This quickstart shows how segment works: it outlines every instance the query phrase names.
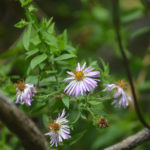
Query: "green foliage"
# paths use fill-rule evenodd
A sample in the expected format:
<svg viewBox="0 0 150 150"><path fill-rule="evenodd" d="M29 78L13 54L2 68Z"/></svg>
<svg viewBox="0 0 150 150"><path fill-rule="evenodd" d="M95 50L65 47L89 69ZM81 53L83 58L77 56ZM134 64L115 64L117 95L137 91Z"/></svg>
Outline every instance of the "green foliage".
<svg viewBox="0 0 150 150"><path fill-rule="evenodd" d="M68 96L66 96L62 98L62 101L67 108L69 108L69 102L70 100Z"/></svg>
<svg viewBox="0 0 150 150"><path fill-rule="evenodd" d="M23 7L27 6L31 1L32 3L32 0L19 0L21 4L22 8Z"/></svg>
<svg viewBox="0 0 150 150"><path fill-rule="evenodd" d="M11 48L0 56L0 92L2 92L9 97L15 104L16 98L16 91L14 85L18 80L23 78L26 83L30 83L35 85L37 89L37 93L33 99L32 106L30 107L18 105L18 107L30 116L40 124L40 129L44 133L48 131L48 125L51 120L55 120L58 114L65 108L71 129L71 134L72 138L63 142L60 148L64 150L68 149L93 149L91 150L103 149L108 146L133 133L138 129L140 129L140 125L131 107L129 110L121 110L114 108L111 104L114 99L112 95L108 95L104 90L104 83L113 83L115 79L117 80L125 77L124 70L125 70L121 63L121 56L118 50L118 47L113 28L111 14L112 14L111 9L107 6L107 2L101 2L95 1L91 2L88 0L81 1L81 9L77 9L73 15L69 6L67 7L64 1L56 5L54 10L60 19L63 15L71 20L70 25L65 21L57 22L56 27L52 17L48 19L44 18L37 18L38 14L35 13L39 10L33 5L29 3L33 0L20 0L21 5L25 11L26 18L20 20L15 26L17 28L24 28L24 32L22 38L17 42L16 47ZM120 14L123 27L122 32L123 40L123 44L127 46L126 52L128 57L130 60L134 78L136 78L141 71L143 66L146 70L147 76L142 83L137 83L136 86L139 91L140 99L144 100L146 96L144 94L148 92L150 88L149 67L142 62L142 56L137 56L136 52L132 50L132 42L145 36L149 31L149 27L147 26L138 28L134 26L134 22L143 17L143 9L139 8L130 11L122 9ZM63 81L67 76L66 71L75 71L76 64L79 62L84 63L86 60L88 66L94 67L96 71L100 71L100 81L97 88L89 93L85 96L79 96L78 99L63 93L67 83ZM0 131L0 148L7 150L18 149L23 150L16 136L12 135L4 125ZM101 117L107 118L110 128L103 129L98 127L98 119ZM59 13L59 7L61 7L61 13L62 12L68 11L69 17ZM68 29L60 32L64 26L60 27L64 22ZM74 43L81 45L79 46L73 46L70 41L71 37ZM131 28L135 28L134 32L130 32ZM110 66L113 73L110 76ZM53 150L60 149L52 147ZM69 10L63 10L62 8L66 8ZM57 17L53 17L57 21ZM143 47L140 51L144 51ZM107 59L110 63L106 62Z"/></svg>
<svg viewBox="0 0 150 150"><path fill-rule="evenodd" d="M16 28L22 28L24 27L29 23L27 22L23 19L22 18L19 22L14 25Z"/></svg>
<svg viewBox="0 0 150 150"><path fill-rule="evenodd" d="M39 55L35 57L31 60L31 68L33 69L39 64L40 64L47 59L48 56L47 55L43 53L44 54Z"/></svg>

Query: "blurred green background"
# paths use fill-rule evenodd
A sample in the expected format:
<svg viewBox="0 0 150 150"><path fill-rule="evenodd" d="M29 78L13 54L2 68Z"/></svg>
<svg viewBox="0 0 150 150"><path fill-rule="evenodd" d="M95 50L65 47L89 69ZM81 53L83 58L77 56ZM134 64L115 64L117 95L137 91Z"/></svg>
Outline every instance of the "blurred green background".
<svg viewBox="0 0 150 150"><path fill-rule="evenodd" d="M117 80L121 78L126 78L125 70L123 66L116 39L112 21L112 4L110 0L37 0L32 3L40 10L36 13L39 19L43 17L49 18L53 16L57 33L61 33L65 29L67 29L70 42L78 48L78 54L79 60L85 59L93 59L98 60L100 56L107 62L109 63L112 80ZM150 70L150 16L148 8L144 6L140 0L120 0L120 15L122 27L122 32L121 32L126 53L130 61L130 65L134 80L139 101L139 104L145 118L150 122ZM14 0L0 0L0 89L9 93L13 92L9 86L9 80L4 83L3 80L5 76L12 76L12 81L17 76L24 77L28 62L24 62L22 55L24 52L20 44L16 43L22 34L23 30L17 29L13 25L26 15L18 2ZM125 110L108 108L107 112L108 116L109 127L104 129L98 129L91 124L81 120L78 125L78 128L75 128L73 133L81 133L83 128L87 128L87 132L83 136L76 134L76 138L78 141L74 143L69 147L65 145L59 148L65 150L69 149L74 150L78 149L81 150L87 149L88 150L100 150L115 143L136 132L143 128L136 115L133 106ZM0 148L3 143L8 143L3 150L23 150L21 144L16 136L12 133L0 122ZM136 150L149 150L150 142L148 142L134 149Z"/></svg>

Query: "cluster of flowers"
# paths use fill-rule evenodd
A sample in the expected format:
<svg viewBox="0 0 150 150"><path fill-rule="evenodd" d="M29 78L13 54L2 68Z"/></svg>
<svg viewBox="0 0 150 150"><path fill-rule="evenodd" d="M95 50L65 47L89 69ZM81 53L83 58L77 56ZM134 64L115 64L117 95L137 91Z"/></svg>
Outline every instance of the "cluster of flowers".
<svg viewBox="0 0 150 150"><path fill-rule="evenodd" d="M75 96L75 98L77 98L79 94L84 95L88 92L89 92L98 86L99 79L96 79L100 77L100 72L98 71L92 71L95 69L90 67L85 68L86 64L85 62L82 67L78 62L75 72L66 72L71 76L65 79L64 78L64 82L70 82L66 87L64 90L65 93L69 95ZM65 116L65 110L63 110L61 115L59 114L57 119L52 121L49 126L49 132L44 135L50 135L50 142L51 146L56 145L56 146L61 143L63 139L68 139L71 137L70 134L70 129L68 125L67 124L68 121ZM111 103L116 106L121 107L121 106L125 108L129 105L129 101L132 102L132 100L130 96L125 92L125 83L122 79L119 83L115 84L104 84L105 88L103 91L105 92L105 91L109 94L113 93L114 101ZM37 92L35 87L31 84L27 84L23 81L20 81L16 86L17 94L17 98L16 103L25 104L28 106L31 106L31 102L33 101L33 97L36 93Z"/></svg>

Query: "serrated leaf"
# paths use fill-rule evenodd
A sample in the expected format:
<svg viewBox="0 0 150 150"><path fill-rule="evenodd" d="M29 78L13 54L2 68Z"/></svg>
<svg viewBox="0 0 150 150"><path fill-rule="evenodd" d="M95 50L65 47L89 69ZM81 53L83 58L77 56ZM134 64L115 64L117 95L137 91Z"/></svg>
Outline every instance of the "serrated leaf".
<svg viewBox="0 0 150 150"><path fill-rule="evenodd" d="M19 22L14 25L16 28L22 28L24 27L29 23L27 22L23 19L22 18Z"/></svg>
<svg viewBox="0 0 150 150"><path fill-rule="evenodd" d="M62 98L62 101L67 108L69 108L69 97L66 96Z"/></svg>
<svg viewBox="0 0 150 150"><path fill-rule="evenodd" d="M30 50L29 49L30 38L32 25L30 24L29 24L26 29L24 33L23 41L23 45L26 50Z"/></svg>
<svg viewBox="0 0 150 150"><path fill-rule="evenodd" d="M47 59L47 55L45 54L41 54L43 55L39 55L35 57L31 60L31 68L33 69L39 64L43 62L43 61Z"/></svg>
<svg viewBox="0 0 150 150"><path fill-rule="evenodd" d="M76 55L72 54L64 54L60 56L55 58L55 61L59 61L68 59L78 57Z"/></svg>

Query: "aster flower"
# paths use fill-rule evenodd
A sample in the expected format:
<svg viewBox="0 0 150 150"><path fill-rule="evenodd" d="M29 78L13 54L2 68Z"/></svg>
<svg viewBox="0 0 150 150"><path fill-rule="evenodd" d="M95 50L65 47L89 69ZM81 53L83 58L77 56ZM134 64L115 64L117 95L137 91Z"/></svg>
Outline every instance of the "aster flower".
<svg viewBox="0 0 150 150"><path fill-rule="evenodd" d="M49 130L51 130L47 133L45 133L46 137L48 134L50 137L50 142L51 146L56 145L56 147L64 140L62 139L67 139L71 138L70 133L70 129L68 125L65 124L69 122L68 121L65 116L65 110L64 108L61 115L59 114L58 113L58 117L57 119L52 121L49 126Z"/></svg>
<svg viewBox="0 0 150 150"><path fill-rule="evenodd" d="M35 86L31 84L27 84L23 81L25 80L20 80L20 82L19 80L17 84L15 84L15 85L17 93L17 98L16 103L25 104L28 106L31 106L31 102L34 100L32 98L35 94L37 92L35 87L33 87Z"/></svg>
<svg viewBox="0 0 150 150"><path fill-rule="evenodd" d="M129 105L129 101L132 103L133 102L130 96L125 92L126 86L126 82L124 80L120 80L117 84L105 84L103 85L107 87L102 91L106 91L110 93L114 90L116 90L116 92L113 96L115 100L111 103L118 107L122 107L121 106L125 108Z"/></svg>
<svg viewBox="0 0 150 150"><path fill-rule="evenodd" d="M85 68L86 64L85 62L81 68L80 63L78 63L76 69L76 71L75 72L71 72L67 71L68 74L72 76L65 79L63 80L66 82L70 81L70 82L66 87L64 91L65 92L70 95L75 96L76 99L80 92L82 96L87 94L85 93L88 92L89 92L98 86L97 82L101 80L97 79L94 78L96 77L100 77L100 72L98 71L92 71L95 69L90 67Z"/></svg>

